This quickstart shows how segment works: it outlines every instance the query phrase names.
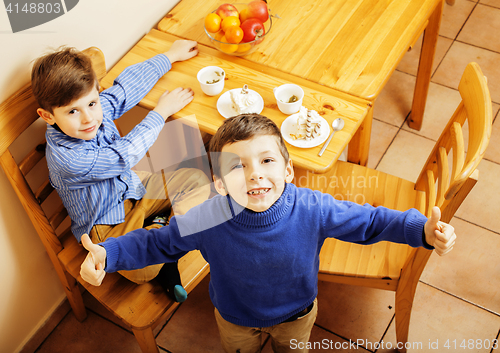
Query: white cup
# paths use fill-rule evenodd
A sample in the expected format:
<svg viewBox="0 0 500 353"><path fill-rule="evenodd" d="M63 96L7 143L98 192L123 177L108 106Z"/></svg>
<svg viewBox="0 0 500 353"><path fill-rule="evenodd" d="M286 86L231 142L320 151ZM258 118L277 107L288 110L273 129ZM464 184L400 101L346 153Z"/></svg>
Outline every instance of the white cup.
<svg viewBox="0 0 500 353"><path fill-rule="evenodd" d="M224 70L216 66L207 66L200 70L197 75L197 78L200 83L201 89L206 95L213 96L217 95L222 92L223 88L224 88L225 74Z"/></svg>
<svg viewBox="0 0 500 353"><path fill-rule="evenodd" d="M293 84L285 84L280 86L273 89L277 104L280 111L285 114L292 114L297 113L302 105L304 95L304 91L300 86ZM293 96L297 97L297 100L293 102L289 102Z"/></svg>

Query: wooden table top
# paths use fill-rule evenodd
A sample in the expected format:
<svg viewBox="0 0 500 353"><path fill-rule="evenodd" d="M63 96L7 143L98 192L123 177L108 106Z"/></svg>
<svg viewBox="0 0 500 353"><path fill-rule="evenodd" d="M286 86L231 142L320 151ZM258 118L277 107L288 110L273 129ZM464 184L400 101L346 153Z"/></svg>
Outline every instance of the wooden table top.
<svg viewBox="0 0 500 353"><path fill-rule="evenodd" d="M272 14L280 16L272 19L272 27L269 36L257 47L256 51L243 58L257 63L305 78L310 80L369 100L374 101L406 52L412 46L427 24L429 17L442 0L323 0L319 1L297 0L268 0L268 6ZM158 25L159 30L211 46L210 41L204 31L203 25L205 16L227 0L182 0Z"/></svg>
<svg viewBox="0 0 500 353"><path fill-rule="evenodd" d="M311 148L299 148L287 144L290 154L295 166L320 173L325 172L332 167L361 124L371 103L367 101L280 71L236 57L230 57L216 50L199 44L200 51L197 56L186 61L174 63L172 70L162 77L146 97L139 104L147 109L153 109L164 90L172 90L179 86L192 88L195 93L194 100L172 117L181 118L194 114L200 130L213 134L225 119L217 111L216 104L220 95L212 97L206 95L202 92L196 77L198 71L203 67L212 65L221 67L226 73L225 87L221 94L231 89L239 88L246 84L261 95L265 105L262 114L270 118L279 126L288 117L278 110L273 92L273 88L285 83L296 83L304 89L305 94L303 105L309 109L315 110L330 123L339 116L345 120L345 125L342 131L336 133L322 157L317 156L322 145ZM168 50L178 37L153 29L134 46L108 73L101 82L103 88L109 88L117 76L127 67Z"/></svg>

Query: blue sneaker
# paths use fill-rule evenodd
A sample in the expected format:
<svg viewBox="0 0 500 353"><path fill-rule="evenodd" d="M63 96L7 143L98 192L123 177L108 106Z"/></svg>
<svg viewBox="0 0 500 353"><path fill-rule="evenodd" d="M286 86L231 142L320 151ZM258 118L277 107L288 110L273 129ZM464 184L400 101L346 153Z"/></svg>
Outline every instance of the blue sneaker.
<svg viewBox="0 0 500 353"><path fill-rule="evenodd" d="M174 294L177 302L181 303L185 301L186 300L188 295L185 289L180 285L176 285L174 288Z"/></svg>

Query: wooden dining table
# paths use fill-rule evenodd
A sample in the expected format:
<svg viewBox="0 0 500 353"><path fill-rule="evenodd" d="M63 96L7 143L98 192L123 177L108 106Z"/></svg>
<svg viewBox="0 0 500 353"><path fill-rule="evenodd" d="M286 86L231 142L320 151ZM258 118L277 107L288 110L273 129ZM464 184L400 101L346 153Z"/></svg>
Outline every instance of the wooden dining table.
<svg viewBox="0 0 500 353"><path fill-rule="evenodd" d="M250 54L243 57L245 61L292 75L323 86L347 93L370 102L369 112L349 145L348 161L364 165L367 163L374 103L404 55L415 43L420 35L424 33L411 113L407 124L416 130L421 128L442 12L443 0L267 0L271 15L272 26L264 41ZM239 2L226 0L182 0L158 23L158 30L198 42L209 47L214 46L204 31L204 17L225 2ZM229 61L231 56L225 54Z"/></svg>
<svg viewBox="0 0 500 353"><path fill-rule="evenodd" d="M274 68L237 57L228 56L217 50L200 44L198 55L188 60L174 63L171 70L158 81L153 88L138 104L146 109L154 109L160 96L167 90L171 91L178 87L191 87L194 92L194 100L171 117L175 119L181 119L186 124L213 135L225 119L218 111L217 103L222 95L232 89L240 89L246 84L263 98L264 104L261 114L271 119L280 127L289 116L279 111L272 89L286 83L296 83L304 89L303 106L316 112L330 124L340 116L345 122L344 128L336 133L322 156L317 156L323 144L308 148L302 148L286 143L295 167L318 173L325 173L333 166L362 124L370 109L370 102L366 100ZM174 35L152 29L120 59L100 82L104 89L109 88L117 76L127 67L143 61L168 50L174 41L181 38ZM213 97L204 94L197 79L197 72L207 66L217 66L225 71L225 84L222 93Z"/></svg>

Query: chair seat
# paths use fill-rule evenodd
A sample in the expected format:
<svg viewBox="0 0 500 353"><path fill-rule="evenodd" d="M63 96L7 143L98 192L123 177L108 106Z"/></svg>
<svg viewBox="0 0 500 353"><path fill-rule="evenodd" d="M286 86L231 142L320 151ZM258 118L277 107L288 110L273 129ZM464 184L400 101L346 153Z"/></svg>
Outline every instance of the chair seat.
<svg viewBox="0 0 500 353"><path fill-rule="evenodd" d="M363 278L367 279L367 285L389 290L395 290L402 269L413 249L408 245L383 242L371 245L362 245L345 242L331 238L326 240L320 253L320 261L319 278L330 281L337 281L343 283L351 283L355 279ZM347 200L362 204L368 203L376 207L381 205L385 207L404 211L414 207L423 212L425 194L415 190L415 184L407 180L372 169L339 160L328 174L309 174L307 179L309 183L308 187L328 193L339 199ZM305 186L300 183L300 175L304 172L298 171L299 186Z"/></svg>
<svg viewBox="0 0 500 353"><path fill-rule="evenodd" d="M64 248L57 256L71 275L79 281L100 303L113 312L116 316L134 329L140 330L152 326L166 313L172 311L178 304L169 298L164 292L162 288L155 280L141 285L136 284L126 279L117 273L108 273L101 286L95 287L82 280L80 276L80 267L87 254L86 250L79 244L70 232L64 236L62 241ZM209 273L209 266L199 251L191 251L178 261L178 265L183 285L188 293Z"/></svg>
<svg viewBox="0 0 500 353"><path fill-rule="evenodd" d="M331 276L338 275L344 277L348 277L363 278L375 280L381 280L386 283L382 288L390 290L397 285L401 270L413 250L410 246L402 244L396 244L388 242L382 242L371 245L362 245L349 243L334 239L327 239L322 248L320 255L320 264L319 273Z"/></svg>

